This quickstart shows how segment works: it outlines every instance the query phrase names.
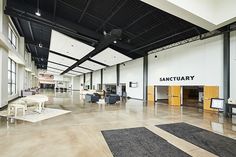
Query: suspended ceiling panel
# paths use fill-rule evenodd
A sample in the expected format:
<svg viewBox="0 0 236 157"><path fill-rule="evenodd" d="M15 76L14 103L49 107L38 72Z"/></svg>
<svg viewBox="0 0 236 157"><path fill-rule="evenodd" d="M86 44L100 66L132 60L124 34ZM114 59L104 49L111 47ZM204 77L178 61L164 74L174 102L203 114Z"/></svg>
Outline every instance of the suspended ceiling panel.
<svg viewBox="0 0 236 157"><path fill-rule="evenodd" d="M61 65L59 65L54 63L48 62L47 68L48 67L50 67L62 70L63 71L67 69L68 67Z"/></svg>
<svg viewBox="0 0 236 157"><path fill-rule="evenodd" d="M91 61L88 60L83 63L79 65L79 66L94 70L98 70L104 68L105 68L105 66L95 63Z"/></svg>
<svg viewBox="0 0 236 157"><path fill-rule="evenodd" d="M48 67L47 66L47 71L50 71L55 72L60 74L62 71L61 70Z"/></svg>
<svg viewBox="0 0 236 157"><path fill-rule="evenodd" d="M110 66L125 62L131 60L131 58L124 55L110 48L108 48L104 50L98 54L91 58L94 60L105 64L106 64Z"/></svg>
<svg viewBox="0 0 236 157"><path fill-rule="evenodd" d="M73 74L67 73L63 75L68 76L72 76L70 77L78 76Z"/></svg>
<svg viewBox="0 0 236 157"><path fill-rule="evenodd" d="M52 71L47 71L47 74L56 75L61 75L59 73Z"/></svg>
<svg viewBox="0 0 236 157"><path fill-rule="evenodd" d="M77 72L73 71L69 71L68 73L70 74L77 75L81 75L82 73Z"/></svg>
<svg viewBox="0 0 236 157"><path fill-rule="evenodd" d="M61 54L72 57L77 59L81 59L82 58L93 50L94 50L94 47L90 46L72 38L68 36L58 32L54 30L53 29L51 35L50 50L53 51L54 51Z"/></svg>
<svg viewBox="0 0 236 157"><path fill-rule="evenodd" d="M81 72L83 73L87 73L92 71L82 68L78 67L77 67L72 70L76 71Z"/></svg>
<svg viewBox="0 0 236 157"><path fill-rule="evenodd" d="M51 62L59 63L64 65L69 66L73 65L76 61L62 56L55 54L50 52L49 55L48 61L53 61Z"/></svg>

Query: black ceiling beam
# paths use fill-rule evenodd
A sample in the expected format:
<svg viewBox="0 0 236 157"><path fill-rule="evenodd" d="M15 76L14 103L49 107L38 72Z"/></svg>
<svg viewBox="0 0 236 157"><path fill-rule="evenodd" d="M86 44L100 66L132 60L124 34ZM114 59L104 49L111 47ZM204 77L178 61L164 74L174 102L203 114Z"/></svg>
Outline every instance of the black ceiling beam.
<svg viewBox="0 0 236 157"><path fill-rule="evenodd" d="M62 32L66 34L71 35L77 38L90 42L97 42L97 41L102 36L100 36L95 32L76 24L64 19L57 17L53 22L53 17L50 13L41 11L41 16L39 17L34 14L36 8L33 7L26 4L23 5L20 3L10 1L12 2L6 4L8 5L5 8L4 13L11 16L20 18L37 23Z"/></svg>
<svg viewBox="0 0 236 157"><path fill-rule="evenodd" d="M19 22L18 18L14 17L14 20L19 30L21 36L24 36L24 32Z"/></svg>
<svg viewBox="0 0 236 157"><path fill-rule="evenodd" d="M151 10L149 11L138 18L123 28L123 30L127 30L128 29L142 19L148 15L154 12L156 10Z"/></svg>
<svg viewBox="0 0 236 157"><path fill-rule="evenodd" d="M53 18L55 22L56 13L57 5L57 0L54 0L53 11Z"/></svg>
<svg viewBox="0 0 236 157"><path fill-rule="evenodd" d="M41 11L41 17L36 16L33 12L37 9L32 6L24 5L14 2L10 2L5 8L4 13L13 17L15 17L23 19L27 21L31 21L42 25L49 28L54 29L58 31L68 35L71 36L76 39L80 39L86 41L90 43L97 43L103 36L102 34L98 34L97 32L92 31L77 24L71 22L67 20L57 17L55 21L53 21L53 16L46 12ZM128 51L134 49L134 47L129 44L128 44L121 42L117 42L117 44L115 44L115 46L126 49ZM86 34L89 36L80 35L82 34Z"/></svg>
<svg viewBox="0 0 236 157"><path fill-rule="evenodd" d="M109 22L110 19L115 15L116 15L117 12L125 5L128 0L125 0L122 2L123 3L119 5L110 15L111 16L107 16L109 17L101 24L99 28L96 29L96 32L103 28L104 25Z"/></svg>
<svg viewBox="0 0 236 157"><path fill-rule="evenodd" d="M109 33L104 36L99 43L95 48L95 49L81 59L70 67L60 74L64 74L68 72L73 69L87 60L92 58L94 56L99 53L103 50L107 48L112 43L116 40L120 39L121 37L121 35L122 31L118 29L115 29L113 30Z"/></svg>
<svg viewBox="0 0 236 157"><path fill-rule="evenodd" d="M58 0L59 2L67 6L68 7L69 7L74 10L78 12L83 12L83 10L81 10L69 4L64 1L60 0ZM132 47L127 44L121 43L122 42L115 44L119 47L122 47L123 46L130 50L134 48L135 47ZM86 14L88 15L94 19L95 19L101 22L104 22L104 20L91 14L87 12ZM126 34L129 38L130 36L132 37L136 36L135 35L127 31L123 30L123 34ZM108 22L107 24L111 26L115 29L119 29L119 27L115 25ZM139 39L140 41L142 40L143 43L144 41L141 39Z"/></svg>
<svg viewBox="0 0 236 157"><path fill-rule="evenodd" d="M165 41L166 40L182 34L185 33L189 32L190 31L195 30L196 32L195 27L196 26L193 27L188 29L181 32L176 33L172 35L168 36L164 38L162 38L159 40L155 41L151 43L149 43L140 47L137 48L130 51L129 53L136 51L139 51L140 50L148 47L158 43L162 41Z"/></svg>
<svg viewBox="0 0 236 157"><path fill-rule="evenodd" d="M48 62L62 66L63 66L68 68L69 66L62 64L50 61L48 61ZM84 73L79 71L74 70L70 70L75 72ZM93 70L81 67L82 68L88 70L93 71ZM59 69L58 70L62 71L64 70ZM51 66L51 68L52 68L52 67Z"/></svg>
<svg viewBox="0 0 236 157"><path fill-rule="evenodd" d="M100 62L92 59L91 58L89 59L88 60L97 64L99 64L103 66L108 67L108 65Z"/></svg>
<svg viewBox="0 0 236 157"><path fill-rule="evenodd" d="M78 21L79 24L82 20L90 4L92 0L87 0L86 6L85 7Z"/></svg>
<svg viewBox="0 0 236 157"><path fill-rule="evenodd" d="M60 53L53 51L50 51L52 50L49 51L53 53L61 56L67 58L77 61L79 61L79 60L69 56L64 55ZM66 66L64 67L69 67L69 66L58 63L50 61L47 61L58 65ZM76 66L90 71L94 71L91 69L79 66Z"/></svg>
<svg viewBox="0 0 236 157"><path fill-rule="evenodd" d="M80 61L79 60L73 57L65 55L55 51L49 50L49 52L50 52L63 57L76 61Z"/></svg>
<svg viewBox="0 0 236 157"><path fill-rule="evenodd" d="M32 22L28 21L27 22L31 36L32 40L35 41L34 35L32 30L31 23Z"/></svg>
<svg viewBox="0 0 236 157"><path fill-rule="evenodd" d="M157 24L146 30L142 32L135 36L136 37L131 38L131 40L133 40L145 34L158 27L162 25L172 19L171 17L169 18L168 18L162 22Z"/></svg>

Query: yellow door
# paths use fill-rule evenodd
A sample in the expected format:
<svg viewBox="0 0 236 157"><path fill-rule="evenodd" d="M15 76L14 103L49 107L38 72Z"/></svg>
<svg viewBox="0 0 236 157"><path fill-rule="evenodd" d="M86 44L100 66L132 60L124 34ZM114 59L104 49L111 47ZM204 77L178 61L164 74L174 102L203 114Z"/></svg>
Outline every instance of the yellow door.
<svg viewBox="0 0 236 157"><path fill-rule="evenodd" d="M210 108L211 100L213 98L219 98L219 87L217 86L204 86L204 103L203 107L205 110L209 110L214 111L215 109Z"/></svg>
<svg viewBox="0 0 236 157"><path fill-rule="evenodd" d="M180 106L181 104L181 87L179 86L169 86L168 92L169 96L169 105L171 105Z"/></svg>
<svg viewBox="0 0 236 157"><path fill-rule="evenodd" d="M154 86L148 86L148 101L154 102Z"/></svg>

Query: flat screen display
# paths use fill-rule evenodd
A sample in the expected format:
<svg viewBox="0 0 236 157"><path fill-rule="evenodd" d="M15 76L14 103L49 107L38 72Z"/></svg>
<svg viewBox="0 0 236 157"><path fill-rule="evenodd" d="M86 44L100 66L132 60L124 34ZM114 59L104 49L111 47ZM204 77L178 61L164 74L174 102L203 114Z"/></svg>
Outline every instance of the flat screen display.
<svg viewBox="0 0 236 157"><path fill-rule="evenodd" d="M222 99L212 98L211 101L211 108L223 110L224 103L224 99Z"/></svg>

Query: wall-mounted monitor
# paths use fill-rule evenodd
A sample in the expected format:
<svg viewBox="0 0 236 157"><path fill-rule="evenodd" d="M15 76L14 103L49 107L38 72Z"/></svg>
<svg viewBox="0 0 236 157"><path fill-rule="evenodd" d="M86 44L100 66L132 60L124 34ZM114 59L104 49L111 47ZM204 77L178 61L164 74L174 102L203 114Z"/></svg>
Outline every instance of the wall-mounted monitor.
<svg viewBox="0 0 236 157"><path fill-rule="evenodd" d="M223 110L224 104L224 99L214 98L212 98L211 101L211 106L209 107L216 109Z"/></svg>

